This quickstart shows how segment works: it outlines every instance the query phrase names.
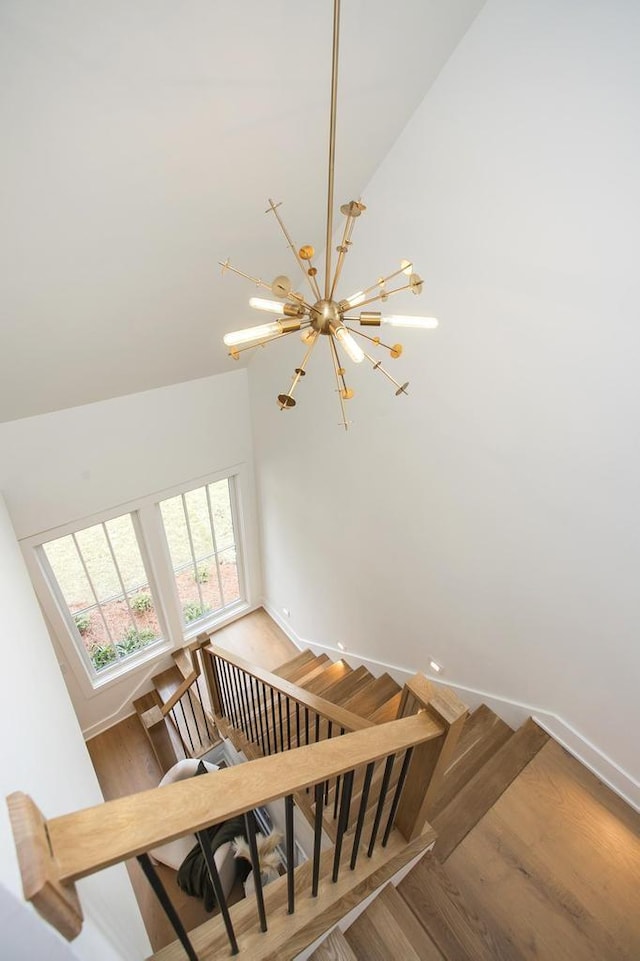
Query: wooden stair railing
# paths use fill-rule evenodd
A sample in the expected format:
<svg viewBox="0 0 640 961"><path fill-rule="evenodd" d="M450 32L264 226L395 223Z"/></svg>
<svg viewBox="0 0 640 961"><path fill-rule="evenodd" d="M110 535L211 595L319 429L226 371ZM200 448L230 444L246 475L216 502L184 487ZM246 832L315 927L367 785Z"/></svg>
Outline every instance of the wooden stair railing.
<svg viewBox="0 0 640 961"><path fill-rule="evenodd" d="M152 694L139 699L134 705L162 770L166 772L181 756L198 757L210 750L216 741L215 725L203 699L199 679L202 673L201 664L201 649L208 641L208 635L203 635L196 640L174 654L174 674L183 679L178 682L174 679L168 684L161 684L166 675L174 676L169 670L153 679L156 688ZM148 706L150 696L153 703Z"/></svg>
<svg viewBox="0 0 640 961"><path fill-rule="evenodd" d="M41 915L70 940L79 933L83 920L74 882L112 865L136 856L160 898L159 881L147 853L155 847L190 833L197 833L216 888L216 863L207 854L206 828L244 814L255 866L258 862L251 810L273 801L284 798L287 826L285 845L288 855L286 876L277 881L285 893L290 914L295 911L295 902L320 895L313 910L305 907L300 917L318 916L330 890L343 892L370 875L369 858L377 871L384 862L387 843L396 865L405 847L412 857L436 837L411 799L416 795L410 779L424 776L409 764L412 754L424 745L444 738L445 728L426 712L263 758L47 820L28 796L18 791L7 798L25 893ZM340 830L332 853L321 851L322 820L318 818L312 862L293 868L293 797L309 789L321 806L327 782L341 777ZM405 775L394 790L390 811L382 793L371 835L357 832L348 852L344 829L348 822L353 779L356 771L403 754ZM198 934L198 955L174 912L164 907L189 958L212 957L200 949L206 935ZM233 954L238 941L223 895L220 902L222 918ZM262 931L267 927L259 870L256 875L256 901ZM204 925L215 941L221 921L216 918ZM349 858L352 873L340 876L341 862ZM317 936L317 922L308 941Z"/></svg>

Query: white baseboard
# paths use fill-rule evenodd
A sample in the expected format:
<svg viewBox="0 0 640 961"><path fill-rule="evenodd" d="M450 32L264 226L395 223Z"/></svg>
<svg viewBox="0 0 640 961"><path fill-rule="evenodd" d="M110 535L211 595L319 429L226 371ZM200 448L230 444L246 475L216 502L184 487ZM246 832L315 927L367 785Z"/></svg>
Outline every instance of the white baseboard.
<svg viewBox="0 0 640 961"><path fill-rule="evenodd" d="M448 680L446 686L454 690L471 709L484 703L515 730L530 716L555 740L636 811L640 811L640 783L564 719L553 713L534 705L519 702L491 693L467 687ZM344 656L351 664L363 665L375 675L387 671L400 685L417 672L407 667L391 664L372 658L365 658L347 651L342 651L335 646L318 643L299 636L287 621L264 599L262 606L300 650L308 648L315 653L329 652L335 660ZM435 684L443 684L442 680L436 676L425 674Z"/></svg>

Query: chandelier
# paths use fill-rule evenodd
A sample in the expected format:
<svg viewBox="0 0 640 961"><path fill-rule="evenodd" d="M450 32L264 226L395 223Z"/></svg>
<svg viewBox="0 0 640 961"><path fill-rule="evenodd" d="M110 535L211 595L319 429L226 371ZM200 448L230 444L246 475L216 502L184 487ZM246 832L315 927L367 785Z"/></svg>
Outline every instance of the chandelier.
<svg viewBox="0 0 640 961"><path fill-rule="evenodd" d="M223 339L231 357L237 360L241 352L265 345L299 331L306 350L300 366L296 368L288 392L277 395L280 410L289 410L296 406L294 392L305 374L315 346L324 338L329 346L334 370L343 426L347 430L349 425L345 405L355 394L346 381L346 371L342 359L345 353L355 365L366 361L394 385L396 396L407 394L408 382L399 383L376 357L367 352L372 347L386 349L394 360L400 357L403 349L400 343L386 344L371 330L382 326L429 329L437 327L438 321L432 317L383 314L375 310L354 310L379 302L384 303L394 294L408 290L417 296L423 292L423 281L409 261L402 261L399 268L386 276L380 276L374 284L343 299L338 298L337 289L346 256L352 244L352 234L357 220L366 209L361 200L345 203L340 209L345 218L341 241L336 249L337 257L334 269L332 262L333 208L340 12L340 0L334 0L330 120L325 262L323 283L313 262L315 251L311 245L296 247L280 215L279 204L269 198L266 213L273 214L301 270L310 291L307 295L294 290L291 280L286 275L279 275L270 284L233 266L228 259L220 263L224 273L229 270L268 291L276 300L253 297L248 301L251 307L279 315L273 321L226 334ZM353 335L365 342L366 351ZM371 332L357 329L354 324Z"/></svg>

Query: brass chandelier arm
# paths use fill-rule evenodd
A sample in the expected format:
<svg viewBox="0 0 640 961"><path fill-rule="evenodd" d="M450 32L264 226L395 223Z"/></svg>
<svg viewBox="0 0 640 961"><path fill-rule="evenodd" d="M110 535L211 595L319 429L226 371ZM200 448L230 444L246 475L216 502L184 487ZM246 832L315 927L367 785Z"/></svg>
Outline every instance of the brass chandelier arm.
<svg viewBox="0 0 640 961"><path fill-rule="evenodd" d="M360 308L380 300L385 300L392 295L407 289L411 289L412 285L411 284L407 284L400 287L389 290L382 290L375 296L364 300L357 303L357 307Z"/></svg>
<svg viewBox="0 0 640 961"><path fill-rule="evenodd" d="M348 430L348 422L345 409L343 395L343 389L346 396L349 393L344 379L343 368L340 363L338 352L334 337L332 335L329 339L334 369L336 378L337 390L343 420L342 421L345 430Z"/></svg>
<svg viewBox="0 0 640 961"><path fill-rule="evenodd" d="M372 364L372 368L379 371L390 381L397 387L396 393L398 397L401 393L408 394L407 387L409 386L408 382L401 385L382 365L380 361L376 361L372 356L364 352L364 354L367 359Z"/></svg>
<svg viewBox="0 0 640 961"><path fill-rule="evenodd" d="M317 282L314 277L310 277L299 254L293 242L281 217L278 212L277 208L281 204L275 204L271 198L268 198L269 206L266 213L272 212L276 218L284 236L300 268L311 288L311 290L316 300L320 300L320 293Z"/></svg>
<svg viewBox="0 0 640 961"><path fill-rule="evenodd" d="M351 327L346 324L345 325L350 332L356 335L366 339L377 346L380 346L391 351L394 347L386 344L381 341L380 338L369 336L371 335L365 334L361 329ZM348 319L350 318L343 318L343 322Z"/></svg>
<svg viewBox="0 0 640 961"><path fill-rule="evenodd" d="M218 262L223 269L223 272L229 270L238 275L250 281L257 286L261 287L270 291L272 290L272 285L263 281L259 278L254 277L239 269L231 265L228 259L226 262Z"/></svg>
<svg viewBox="0 0 640 961"><path fill-rule="evenodd" d="M405 272L408 268L414 266L410 263L409 265L402 267L385 277L380 278L376 283L364 289L361 294L366 295L372 291L383 287L389 281L395 278L400 274ZM362 301L356 305L361 306ZM369 300L366 303L373 302ZM401 290L405 288L397 288Z"/></svg>
<svg viewBox="0 0 640 961"><path fill-rule="evenodd" d="M302 362L298 368L296 368L290 389L288 395L282 395L292 400L294 391L301 378L305 376L306 372L306 367L313 351L319 338L319 334L316 334L309 346L305 354ZM285 409L289 405L282 404L280 409Z"/></svg>
<svg viewBox="0 0 640 961"><path fill-rule="evenodd" d="M235 267L228 261L222 262L218 262L223 269L223 271L228 270L250 281L257 286L261 287L273 293L272 284L265 282L259 278L253 276ZM287 295L287 300L294 304L303 306L307 312L313 308L300 295L296 296L292 292Z"/></svg>
<svg viewBox="0 0 640 961"><path fill-rule="evenodd" d="M332 241L334 178L337 101L339 42L340 0L334 0L333 35L332 62L331 96L329 145L328 182L325 266L325 299L329 299L331 279L331 255Z"/></svg>
<svg viewBox="0 0 640 961"><path fill-rule="evenodd" d="M355 224L356 217L352 214L348 214L346 221L342 241L339 248L339 253L330 293L329 299L333 300L335 289L339 280L346 253L351 243L351 237Z"/></svg>

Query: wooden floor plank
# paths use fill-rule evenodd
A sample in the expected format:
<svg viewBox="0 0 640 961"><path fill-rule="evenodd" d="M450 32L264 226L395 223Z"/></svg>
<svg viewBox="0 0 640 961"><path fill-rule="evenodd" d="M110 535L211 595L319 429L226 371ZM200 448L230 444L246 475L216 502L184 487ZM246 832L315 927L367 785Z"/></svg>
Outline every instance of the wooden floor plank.
<svg viewBox="0 0 640 961"><path fill-rule="evenodd" d="M398 885L398 891L432 938L447 961L522 961L522 956L516 944L503 934L502 930L467 902L449 876L446 868L435 857L427 856Z"/></svg>
<svg viewBox="0 0 640 961"><path fill-rule="evenodd" d="M298 654L300 651L262 607L218 629L211 634L211 642L228 652L233 653L267 670L272 671Z"/></svg>
<svg viewBox="0 0 640 961"><path fill-rule="evenodd" d="M545 746L450 857L446 868L456 882L525 949L525 958L558 961L633 961L640 959L640 916L638 897L640 886L640 817L611 792L552 740Z"/></svg>
<svg viewBox="0 0 640 961"><path fill-rule="evenodd" d="M336 928L327 937L324 941L313 953L307 961L359 961L340 929Z"/></svg>
<svg viewBox="0 0 640 961"><path fill-rule="evenodd" d="M441 813L431 821L438 834L435 854L441 861L445 861L466 835L498 799L505 790L550 738L531 719L517 731L465 786Z"/></svg>
<svg viewBox="0 0 640 961"><path fill-rule="evenodd" d="M388 884L345 933L345 938L353 949L359 961L392 961L397 958L403 961L443 961L443 956L407 904L392 885Z"/></svg>
<svg viewBox="0 0 640 961"><path fill-rule="evenodd" d="M444 775L443 780L430 813L430 818L435 819L461 790L464 786L509 739L513 733L512 729L485 705L481 705L466 721L452 760Z"/></svg>

